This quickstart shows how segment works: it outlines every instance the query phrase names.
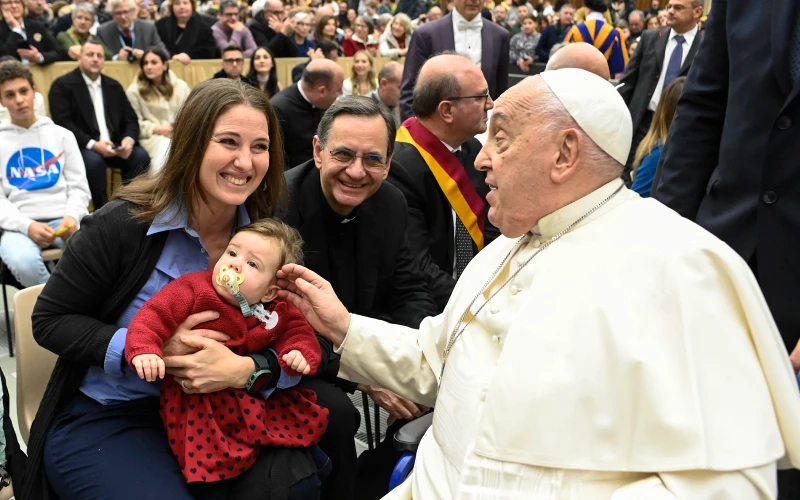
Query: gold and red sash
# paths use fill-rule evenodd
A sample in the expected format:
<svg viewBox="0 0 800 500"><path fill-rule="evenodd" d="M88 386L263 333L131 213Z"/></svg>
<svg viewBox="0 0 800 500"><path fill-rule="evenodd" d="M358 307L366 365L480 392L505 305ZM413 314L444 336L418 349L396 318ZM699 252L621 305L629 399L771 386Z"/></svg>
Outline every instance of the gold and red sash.
<svg viewBox="0 0 800 500"><path fill-rule="evenodd" d="M426 163L456 214L467 229L478 249L482 250L484 243L484 227L486 204L473 185L464 167L452 152L434 135L429 131L415 118L411 117L404 122L397 132L396 141L409 144L415 147Z"/></svg>

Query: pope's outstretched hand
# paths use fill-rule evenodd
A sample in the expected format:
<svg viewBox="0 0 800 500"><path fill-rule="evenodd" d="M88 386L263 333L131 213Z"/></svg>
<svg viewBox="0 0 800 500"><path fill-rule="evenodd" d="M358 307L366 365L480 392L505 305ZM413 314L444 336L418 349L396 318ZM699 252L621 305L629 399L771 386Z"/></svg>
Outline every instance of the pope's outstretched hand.
<svg viewBox="0 0 800 500"><path fill-rule="evenodd" d="M277 273L279 290L278 297L288 300L300 310L315 330L338 346L343 342L350 325L350 314L338 298L330 284L316 273L298 264L289 264L282 267Z"/></svg>

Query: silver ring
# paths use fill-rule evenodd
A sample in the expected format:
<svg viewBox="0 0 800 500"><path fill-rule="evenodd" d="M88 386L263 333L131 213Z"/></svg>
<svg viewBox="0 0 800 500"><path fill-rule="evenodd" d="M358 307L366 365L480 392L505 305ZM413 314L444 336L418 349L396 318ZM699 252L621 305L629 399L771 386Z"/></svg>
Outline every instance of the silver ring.
<svg viewBox="0 0 800 500"><path fill-rule="evenodd" d="M180 384L183 390L186 391L187 391L187 389L185 385L186 380L184 380L186 379L182 380Z"/></svg>

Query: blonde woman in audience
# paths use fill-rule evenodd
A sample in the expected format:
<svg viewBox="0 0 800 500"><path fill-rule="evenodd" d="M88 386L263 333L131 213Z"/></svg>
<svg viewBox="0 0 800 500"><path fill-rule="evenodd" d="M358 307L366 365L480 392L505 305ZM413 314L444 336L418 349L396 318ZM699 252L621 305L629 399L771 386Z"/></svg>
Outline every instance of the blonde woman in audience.
<svg viewBox="0 0 800 500"><path fill-rule="evenodd" d="M348 95L365 96L378 88L378 85L374 68L374 62L372 56L366 51L362 50L355 53L351 77L343 82L342 91L342 95Z"/></svg>
<svg viewBox="0 0 800 500"><path fill-rule="evenodd" d="M642 197L649 197L657 166L659 162L661 151L666 140L676 109L677 103L684 87L685 77L678 77L668 84L661 97L657 106L648 132L637 149L634 161L633 183L631 189L637 192Z"/></svg>
<svg viewBox="0 0 800 500"><path fill-rule="evenodd" d="M87 41L91 40L103 46L104 52L105 60L111 60L113 55L97 36L90 33L90 30L95 23L96 15L96 11L94 5L88 2L77 3L71 13L73 25L66 31L59 33L56 38L58 42L66 52L70 59L77 60L81 49L81 45Z"/></svg>
<svg viewBox="0 0 800 500"><path fill-rule="evenodd" d="M411 20L408 15L401 13L394 16L390 25L390 29L385 30L380 39L379 49L381 57L386 57L397 58L406 56L412 35L412 27Z"/></svg>
<svg viewBox="0 0 800 500"><path fill-rule="evenodd" d="M140 60L140 71L136 80L128 87L126 94L138 118L140 130L140 143L150 156L152 171L159 171L165 162L172 135L174 121L178 111L190 92L189 86L169 69L169 57L161 48L151 47Z"/></svg>

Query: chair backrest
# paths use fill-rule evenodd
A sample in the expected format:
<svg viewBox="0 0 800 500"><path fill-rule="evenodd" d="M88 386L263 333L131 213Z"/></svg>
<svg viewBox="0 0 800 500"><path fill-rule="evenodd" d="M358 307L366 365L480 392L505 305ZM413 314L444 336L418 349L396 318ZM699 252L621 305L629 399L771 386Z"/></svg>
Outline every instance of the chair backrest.
<svg viewBox="0 0 800 500"><path fill-rule="evenodd" d="M58 357L51 352L39 346L33 338L31 316L36 301L44 286L39 285L18 291L14 297L17 380L17 406L19 430L27 446L31 426Z"/></svg>

